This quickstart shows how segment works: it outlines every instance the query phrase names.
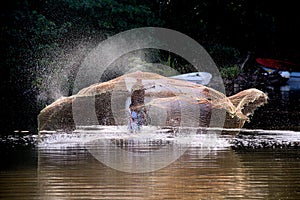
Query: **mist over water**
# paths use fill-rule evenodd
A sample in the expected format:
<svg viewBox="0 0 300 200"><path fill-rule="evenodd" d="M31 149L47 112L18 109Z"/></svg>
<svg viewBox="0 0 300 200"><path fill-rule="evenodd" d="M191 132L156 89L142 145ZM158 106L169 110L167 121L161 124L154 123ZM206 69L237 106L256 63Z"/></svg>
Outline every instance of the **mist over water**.
<svg viewBox="0 0 300 200"><path fill-rule="evenodd" d="M88 53L94 48L95 44L92 44L92 42L80 42L80 44L76 44L76 47L71 46L60 49L54 53L55 55L48 58L41 58L41 61L45 60L45 63L42 63L36 68L38 89L37 101L42 103L49 103L54 101L61 97L66 96L70 96L76 75L81 63Z"/></svg>
<svg viewBox="0 0 300 200"><path fill-rule="evenodd" d="M37 70L37 80L39 81L38 90L37 101L44 103L44 102L49 103L54 101L62 97L68 96L83 88L74 88L74 84L78 71L88 55L95 48L96 44L83 43L68 50L62 50L62 54L52 59L50 63L40 66ZM104 72L98 82L104 82L112 79L127 73L140 70L145 71L155 71L166 76L170 76L180 74L176 70L166 66L167 62L159 63L161 58L157 50L143 49L131 52L120 57L114 56L113 50L109 48L109 53L111 57L116 57L116 59ZM92 73L101 73L96 70ZM101 56L101 52L99 52L97 56Z"/></svg>

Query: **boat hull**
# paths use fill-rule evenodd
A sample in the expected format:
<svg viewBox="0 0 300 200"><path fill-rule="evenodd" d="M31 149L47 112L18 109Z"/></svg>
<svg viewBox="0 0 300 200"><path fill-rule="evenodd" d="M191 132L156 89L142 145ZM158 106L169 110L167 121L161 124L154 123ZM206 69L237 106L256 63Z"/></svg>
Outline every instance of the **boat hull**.
<svg viewBox="0 0 300 200"><path fill-rule="evenodd" d="M300 64L297 64L289 62L279 60L264 58L257 58L256 61L262 68L270 74L276 71L284 77L287 77L284 75L288 75L289 76L288 79L299 80L300 80Z"/></svg>
<svg viewBox="0 0 300 200"><path fill-rule="evenodd" d="M210 73L206 72L193 72L191 73L183 74L175 76L169 77L172 78L182 80L188 81L191 82L198 84L204 85L208 85L212 77L212 75Z"/></svg>

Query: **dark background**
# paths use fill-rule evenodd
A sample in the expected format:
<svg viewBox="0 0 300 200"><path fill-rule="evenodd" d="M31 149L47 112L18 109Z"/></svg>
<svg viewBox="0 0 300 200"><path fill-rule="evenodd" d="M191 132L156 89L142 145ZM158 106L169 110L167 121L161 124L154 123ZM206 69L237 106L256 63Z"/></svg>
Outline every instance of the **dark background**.
<svg viewBox="0 0 300 200"><path fill-rule="evenodd" d="M43 70L52 71L53 61L62 54L67 53L69 49L83 43L92 44L119 32L138 27L153 26L169 28L179 31L193 38L206 48L220 68L240 62L246 55L248 51L254 52L257 57L267 57L300 63L299 49L300 21L299 7L297 1L245 0L191 0L187 1L171 0L147 0L143 1L133 0L48 0L14 1L1 1L1 59L0 72L1 76L0 85L1 96L0 103L0 134L5 134L15 130L23 130L36 131L37 126L36 117L39 112L50 100L38 100L37 96L43 86L40 74ZM90 45L91 50L94 45Z"/></svg>

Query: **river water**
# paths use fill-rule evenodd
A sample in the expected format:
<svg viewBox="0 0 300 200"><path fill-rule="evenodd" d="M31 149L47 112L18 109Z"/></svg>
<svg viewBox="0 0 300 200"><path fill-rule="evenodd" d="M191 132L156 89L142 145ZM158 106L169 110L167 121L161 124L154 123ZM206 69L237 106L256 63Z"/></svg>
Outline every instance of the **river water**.
<svg viewBox="0 0 300 200"><path fill-rule="evenodd" d="M178 145L178 135L163 132L147 134L141 136L115 132L97 134L97 130L85 130L72 134L47 134L42 139L37 134L25 131L2 135L0 143L1 156L0 173L0 199L7 199L152 199L277 199L299 199L300 193L300 104L300 89L287 87L280 90L269 89L270 99L269 104L257 110L250 123L246 124L245 129L235 136L227 135L220 135L216 129L205 135L191 134L184 138L189 141L187 146ZM132 157L120 157L120 149ZM147 159L152 156L156 156L154 160Z"/></svg>

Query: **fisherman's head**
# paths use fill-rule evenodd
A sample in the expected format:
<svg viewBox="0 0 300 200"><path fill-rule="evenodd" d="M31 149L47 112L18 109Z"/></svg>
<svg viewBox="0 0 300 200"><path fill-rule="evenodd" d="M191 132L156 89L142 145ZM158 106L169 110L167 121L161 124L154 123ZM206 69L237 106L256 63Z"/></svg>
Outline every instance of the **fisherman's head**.
<svg viewBox="0 0 300 200"><path fill-rule="evenodd" d="M209 93L209 89L208 88L204 88L202 92L204 93L202 94L208 95Z"/></svg>

